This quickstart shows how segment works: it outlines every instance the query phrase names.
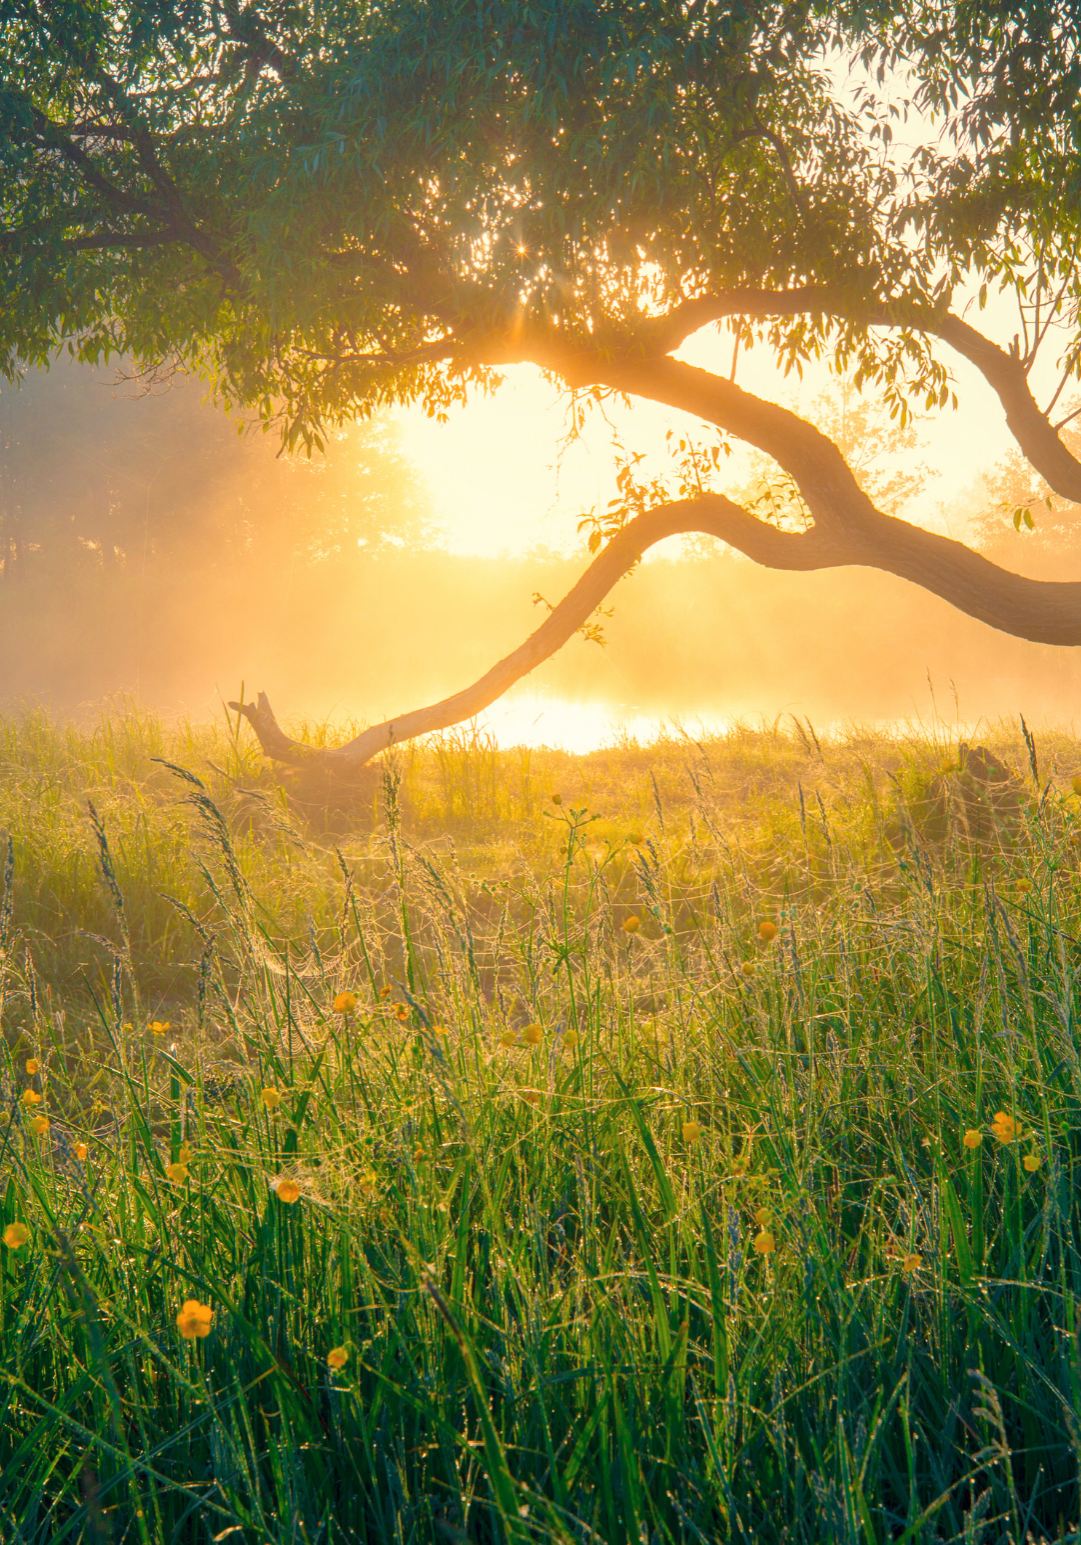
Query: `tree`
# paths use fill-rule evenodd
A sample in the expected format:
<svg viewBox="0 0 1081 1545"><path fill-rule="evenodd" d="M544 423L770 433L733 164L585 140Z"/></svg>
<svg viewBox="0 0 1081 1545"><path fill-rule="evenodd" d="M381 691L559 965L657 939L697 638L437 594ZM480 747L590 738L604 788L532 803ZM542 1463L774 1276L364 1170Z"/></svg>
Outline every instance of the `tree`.
<svg viewBox="0 0 1081 1545"><path fill-rule="evenodd" d="M323 457L310 461L279 457L273 438L237 434L228 419L206 402L199 383L174 374L156 389L123 370L89 369L62 356L17 387L0 388L0 582L9 583L37 569L55 578L85 576L88 569L147 568L148 563L228 569L238 576L252 565L320 561L343 553L422 543L432 524L426 494L398 443L398 427L383 414L337 432Z"/></svg>
<svg viewBox="0 0 1081 1545"><path fill-rule="evenodd" d="M67 342L85 360L124 350L155 366L175 361L212 379L224 401L280 424L287 446L320 444L329 426L418 399L432 412L494 383L507 363L528 360L561 382L580 406L611 393L668 404L754 446L792 480L807 515L806 530L787 530L692 477L680 497L639 509L633 504L577 584L528 641L464 693L368 730L326 759L348 773L393 742L473 715L570 637L648 545L679 531L713 534L765 566L802 570L853 563L878 567L917 583L999 630L1062 645L1081 643L1081 585L1019 577L970 549L877 509L833 440L807 419L675 356L691 333L724 320L742 344L763 343L787 369L827 354L861 386L879 387L895 415L950 408L950 351L982 371L1032 469L1065 500L1081 499L1081 465L1062 440L1054 409L1081 361L1077 245L1081 191L1081 60L1072 12L1050 0L914 0L902 9L871 0L376 0L7 0L0 56L0 363L11 374ZM268 753L288 762L312 755L282 734L263 699L243 708ZM1002 295L1017 303L1020 332L1003 347L969 320ZM1059 349L1063 385L1040 407L1029 378L1046 349Z"/></svg>

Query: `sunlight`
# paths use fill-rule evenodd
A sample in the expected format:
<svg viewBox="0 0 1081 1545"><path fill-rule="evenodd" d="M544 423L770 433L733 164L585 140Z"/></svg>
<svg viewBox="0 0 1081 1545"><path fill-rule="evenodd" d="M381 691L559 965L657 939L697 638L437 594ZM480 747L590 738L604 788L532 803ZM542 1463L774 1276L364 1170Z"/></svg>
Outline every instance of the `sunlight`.
<svg viewBox="0 0 1081 1545"><path fill-rule="evenodd" d="M649 744L665 737L676 739L724 735L732 726L733 719L719 714L659 715L625 703L578 701L554 695L532 692L500 700L474 723L479 735L490 735L501 749L513 746L546 747L582 754L628 741Z"/></svg>

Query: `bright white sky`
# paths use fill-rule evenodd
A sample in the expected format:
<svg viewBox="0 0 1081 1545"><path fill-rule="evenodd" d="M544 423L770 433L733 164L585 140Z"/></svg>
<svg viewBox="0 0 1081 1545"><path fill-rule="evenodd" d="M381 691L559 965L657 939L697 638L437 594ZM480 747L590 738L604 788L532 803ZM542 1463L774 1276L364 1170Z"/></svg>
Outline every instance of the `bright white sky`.
<svg viewBox="0 0 1081 1545"><path fill-rule="evenodd" d="M416 409L400 414L405 449L429 483L450 551L481 555L524 552L538 545L564 551L583 550L575 527L580 512L606 502L614 493L611 427L595 412L581 439L559 456L566 429L566 404L533 366L512 367L500 392L452 410L445 426ZM920 457L939 475L921 510L908 512L923 525L942 526L941 510L1013 444L997 397L974 368L943 345L940 354L953 373L961 408L934 415L922 430L926 442ZM626 448L656 454L658 471L665 464L664 435L669 427L706 439L694 418L637 401L628 410L611 403L604 407ZM799 409L830 385L827 365L807 369L802 384L784 379L762 347L740 356L737 381L747 389ZM731 361L731 339L726 330L710 327L688 340L679 357L727 376ZM982 314L970 312L975 325L1006 345L1016 326L1010 307L990 303ZM746 472L732 460L732 483L738 483ZM1046 376L1052 377L1053 360L1048 358Z"/></svg>

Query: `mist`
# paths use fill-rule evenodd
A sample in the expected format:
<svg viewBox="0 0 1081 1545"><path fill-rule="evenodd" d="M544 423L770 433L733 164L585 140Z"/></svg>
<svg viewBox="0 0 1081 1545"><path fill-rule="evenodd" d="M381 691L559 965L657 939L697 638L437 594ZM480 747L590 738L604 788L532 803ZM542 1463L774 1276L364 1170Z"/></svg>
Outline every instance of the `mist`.
<svg viewBox="0 0 1081 1545"><path fill-rule="evenodd" d="M533 593L557 601L581 573L587 558L542 552L505 558L454 555L439 549L437 490L426 488L404 455L392 419L360 424L311 462L278 456L273 436L243 436L191 381L147 393L105 371L61 364L0 396L0 705L40 702L67 714L125 693L168 713L217 713L222 699L264 689L282 718L386 718L464 687L543 620ZM864 568L791 575L766 570L705 541L691 556L648 560L615 588L601 646L577 637L516 690L597 705L598 714L774 718L791 712L821 724L939 717L968 723L1023 711L1028 719L1070 723L1076 716L1079 680L1076 651L1030 644L996 632L901 580ZM1018 535L996 506L1029 491L1016 464L1006 463L951 513L951 526L973 534L995 560L1027 572L1081 578L1081 561L1065 511Z"/></svg>

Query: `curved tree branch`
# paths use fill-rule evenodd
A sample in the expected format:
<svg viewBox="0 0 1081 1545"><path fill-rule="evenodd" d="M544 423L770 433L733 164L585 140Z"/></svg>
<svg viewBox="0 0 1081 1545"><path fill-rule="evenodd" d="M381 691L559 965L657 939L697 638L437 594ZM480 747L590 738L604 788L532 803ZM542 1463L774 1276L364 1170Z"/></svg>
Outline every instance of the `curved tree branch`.
<svg viewBox="0 0 1081 1545"><path fill-rule="evenodd" d="M1054 425L1032 396L1026 365L1018 356L1002 348L952 312L937 315L905 306L893 307L874 302L853 304L852 299L830 286L807 286L783 290L745 288L686 300L664 315L645 322L626 352L657 362L655 356L671 353L698 329L733 315L757 319L812 313L830 315L865 326L906 327L940 338L977 367L1001 401L1009 429L1031 465L1058 494L1074 503L1081 503L1081 464L1064 445Z"/></svg>
<svg viewBox="0 0 1081 1545"><path fill-rule="evenodd" d="M633 568L648 548L672 535L702 533L719 537L766 567L807 571L847 561L838 547L815 530L792 535L758 520L723 495L709 494L697 498L666 504L632 519L600 552L575 585L529 638L468 688L437 703L368 728L343 747L328 751L307 747L284 734L262 692L254 705L231 701L229 707L246 717L266 754L275 760L302 767L320 765L347 778L391 745L459 723L479 713L560 648L582 626L619 579Z"/></svg>
<svg viewBox="0 0 1081 1545"><path fill-rule="evenodd" d="M1017 356L1006 351L951 312L932 330L977 367L995 391L1003 405L1010 430L1027 459L1057 493L1074 503L1081 503L1081 464L1066 448L1047 416L1039 407L1030 390L1027 369Z"/></svg>
<svg viewBox="0 0 1081 1545"><path fill-rule="evenodd" d="M468 688L441 701L371 727L339 749L323 750L305 746L283 733L263 693L254 704L230 703L251 725L265 753L274 760L306 768L317 767L346 779L355 776L372 758L393 745L462 722L482 711L562 646L580 628L618 580L633 567L647 548L675 534L707 534L721 539L764 566L792 571L851 565L872 566L911 581L993 627L1033 641L1081 645L1081 583L1042 582L1011 574L959 543L877 512L868 502L859 530L845 535L816 527L803 534L789 534L762 522L720 494L706 494L694 499L666 504L632 520L602 550L568 594L529 638Z"/></svg>

